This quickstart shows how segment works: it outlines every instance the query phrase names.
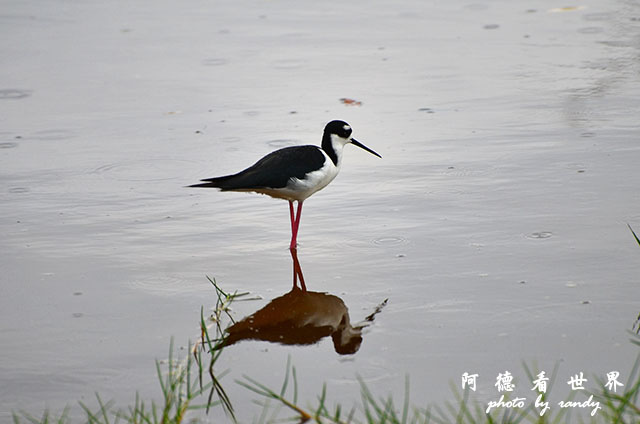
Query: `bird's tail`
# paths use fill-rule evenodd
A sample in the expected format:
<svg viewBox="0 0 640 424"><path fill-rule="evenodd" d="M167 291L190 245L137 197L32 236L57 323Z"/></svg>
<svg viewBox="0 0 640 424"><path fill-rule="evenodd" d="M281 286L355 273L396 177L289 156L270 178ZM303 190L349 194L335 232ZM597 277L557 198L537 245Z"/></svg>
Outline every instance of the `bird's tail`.
<svg viewBox="0 0 640 424"><path fill-rule="evenodd" d="M242 184L238 184L242 181L238 181L238 173L233 175L228 175L226 176L202 179L200 183L187 186L193 188L217 188L223 191L228 190L236 190L244 188Z"/></svg>

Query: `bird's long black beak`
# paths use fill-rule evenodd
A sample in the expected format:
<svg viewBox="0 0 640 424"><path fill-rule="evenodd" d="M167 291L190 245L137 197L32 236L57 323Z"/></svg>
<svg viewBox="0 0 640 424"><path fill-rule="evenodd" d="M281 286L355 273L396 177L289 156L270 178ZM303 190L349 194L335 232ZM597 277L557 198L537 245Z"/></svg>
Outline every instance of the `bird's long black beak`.
<svg viewBox="0 0 640 424"><path fill-rule="evenodd" d="M353 144L359 147L380 158L382 158L381 155L380 155L371 149L367 147L353 138L351 138L350 141Z"/></svg>

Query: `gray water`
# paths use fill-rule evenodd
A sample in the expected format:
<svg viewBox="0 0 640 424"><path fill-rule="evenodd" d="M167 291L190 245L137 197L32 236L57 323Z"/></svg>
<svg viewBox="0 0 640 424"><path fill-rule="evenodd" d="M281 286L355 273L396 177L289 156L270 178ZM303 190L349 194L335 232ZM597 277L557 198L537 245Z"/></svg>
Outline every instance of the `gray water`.
<svg viewBox="0 0 640 424"><path fill-rule="evenodd" d="M209 310L216 300L208 275L229 291L248 291L262 300L235 305L238 320L289 291L292 282L287 204L261 196L183 188L203 178L239 171L270 151L287 145L319 143L324 123L337 118L351 123L355 137L384 156L380 159L347 145L340 177L305 203L297 251L308 289L340 297L354 323L366 318L386 298L389 302L365 331L357 354L338 356L329 337L309 347L245 341L229 347L220 364L231 371L225 385L244 423L259 415L252 393L232 382L244 374L278 388L289 356L297 369L303 404L312 404L326 382L331 401L349 406L359 401L358 374L377 394L401 397L409 374L412 404L422 407L450 399L449 381L458 384L463 372L479 373L477 400L498 399L495 377L506 370L518 375L517 392L530 398L532 383L522 376L522 360L550 373L557 363L560 368L554 401L562 401L569 377L583 370L589 389L599 389L593 377L618 369L624 383L637 354L627 334L639 312L638 283L640 251L626 224L640 230L638 184L640 156L640 8L636 2L595 0L586 7L553 11L557 4L516 1L470 2L293 2L114 2L4 1L0 13L0 352L0 421L7 421L12 411L57 411L80 400L93 405L95 392L123 407L133 403L136 390L146 399L160 398L153 359L165 359L172 336L181 348L197 337L201 306ZM224 413L215 408L209 416L213 421ZM362 104L344 104L343 97Z"/></svg>

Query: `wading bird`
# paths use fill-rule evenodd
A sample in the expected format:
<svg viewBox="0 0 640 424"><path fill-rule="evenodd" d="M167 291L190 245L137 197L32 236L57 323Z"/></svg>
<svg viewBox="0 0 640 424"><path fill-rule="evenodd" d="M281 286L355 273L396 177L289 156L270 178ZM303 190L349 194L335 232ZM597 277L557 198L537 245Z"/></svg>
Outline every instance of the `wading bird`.
<svg viewBox="0 0 640 424"><path fill-rule="evenodd" d="M381 158L379 154L351 137L352 129L345 121L333 120L326 125L320 147L312 145L286 147L275 151L267 155L250 167L236 174L218 177L203 179L201 183L188 186L191 187L217 188L223 191L255 192L286 200L289 202L292 235L290 249L297 248L297 237L303 202L310 196L328 185L337 175L341 167L343 148L346 144L353 144ZM294 201L298 201L296 214L294 212Z"/></svg>

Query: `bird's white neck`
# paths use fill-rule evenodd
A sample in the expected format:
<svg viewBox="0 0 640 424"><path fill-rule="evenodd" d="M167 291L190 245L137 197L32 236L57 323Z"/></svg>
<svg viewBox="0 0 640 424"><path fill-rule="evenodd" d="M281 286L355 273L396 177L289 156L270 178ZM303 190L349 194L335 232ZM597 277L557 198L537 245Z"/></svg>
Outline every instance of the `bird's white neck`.
<svg viewBox="0 0 640 424"><path fill-rule="evenodd" d="M325 134L323 138L322 144L322 148L327 154L333 162L335 166L339 168L341 164L342 160L342 156L343 150L345 144L349 143L349 140L341 137L335 134Z"/></svg>

